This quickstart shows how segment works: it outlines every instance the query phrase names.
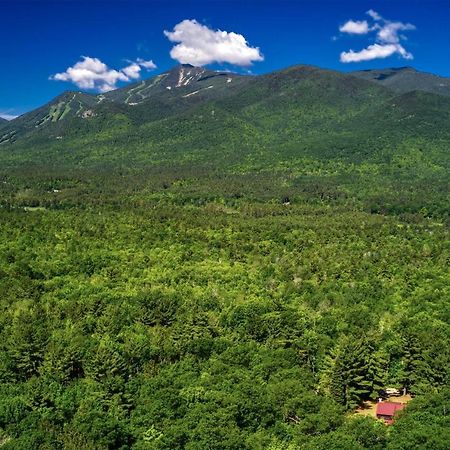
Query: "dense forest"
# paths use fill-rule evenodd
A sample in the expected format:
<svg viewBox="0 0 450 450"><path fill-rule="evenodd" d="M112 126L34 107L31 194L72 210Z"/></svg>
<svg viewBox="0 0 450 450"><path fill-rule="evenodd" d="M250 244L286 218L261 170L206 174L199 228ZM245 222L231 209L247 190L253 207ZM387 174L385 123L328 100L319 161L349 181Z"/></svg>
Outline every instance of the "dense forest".
<svg viewBox="0 0 450 450"><path fill-rule="evenodd" d="M448 216L400 205L408 189L401 183L390 191L394 210L379 212L368 194L355 196L342 184L322 178L300 180L291 173L223 174L188 167L119 171L45 171L33 168L2 175L0 222L1 317L0 322L0 429L4 449L56 448L73 449L137 448L241 449L374 449L449 448L450 298L448 272ZM364 399L375 398L386 385L405 387L416 396L395 424L388 428L371 418L352 417L351 410ZM434 202L425 195L429 187L422 186L423 204Z"/></svg>
<svg viewBox="0 0 450 450"><path fill-rule="evenodd" d="M449 135L450 99L418 92L397 96L364 80L295 68L239 86L236 95L199 101L190 110L181 105L161 119L151 108L99 110L91 118L47 119L48 127L29 134L24 117L8 125L0 149L0 445L5 450L54 449L84 450L131 449L406 450L448 450L450 439ZM377 398L385 387L404 389L414 397L391 426L353 412L362 402Z"/></svg>

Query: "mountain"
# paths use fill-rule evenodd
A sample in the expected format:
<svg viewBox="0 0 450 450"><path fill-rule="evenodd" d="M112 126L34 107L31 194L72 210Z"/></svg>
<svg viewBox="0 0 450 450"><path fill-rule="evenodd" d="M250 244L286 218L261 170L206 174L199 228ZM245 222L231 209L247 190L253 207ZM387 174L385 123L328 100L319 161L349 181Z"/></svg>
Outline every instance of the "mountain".
<svg viewBox="0 0 450 450"><path fill-rule="evenodd" d="M0 135L0 144L11 143L16 141L18 137L31 133L37 133L42 129L52 125L53 126L66 119L75 117L84 118L88 117L92 114L91 109L95 105L99 103L96 97L85 93L70 91L66 91L45 105L21 116L9 122Z"/></svg>
<svg viewBox="0 0 450 450"><path fill-rule="evenodd" d="M352 72L353 76L378 83L398 93L405 93L417 90L433 93L446 96L450 96L450 78L445 78L432 74L418 71L411 67L402 67L398 68L378 69Z"/></svg>
<svg viewBox="0 0 450 450"><path fill-rule="evenodd" d="M0 132L0 159L5 165L27 160L62 165L78 165L119 164L128 165L183 164L187 162L212 167L238 167L242 170L265 169L278 165L293 167L308 161L333 161L345 164L380 164L398 157L399 152L418 152L413 163L438 169L448 166L448 155L441 143L449 141L450 98L422 91L398 93L380 83L352 74L301 65L259 76L245 76L182 65L148 80L100 95L66 92L49 103L8 123Z"/></svg>
<svg viewBox="0 0 450 450"><path fill-rule="evenodd" d="M180 96L187 97L204 93L211 89L215 91L231 87L231 83L235 83L248 78L234 73L212 71L201 67L197 67L187 64L176 66L176 67L155 77L107 93L103 95L105 99L130 105L137 105L156 95L164 94L166 96Z"/></svg>
<svg viewBox="0 0 450 450"><path fill-rule="evenodd" d="M324 102L330 104L331 109L339 109L374 100L364 95L363 91L384 95L384 90L368 82L347 75L308 66L298 66L263 76L253 77L212 71L185 65L181 65L151 79L104 94L92 95L69 91L62 94L47 104L12 121L0 132L0 145L24 142L31 142L35 148L42 144L49 148L49 142L71 138L97 141L103 135L113 136L117 139L124 139L124 126L131 135L128 140L138 139L140 143L146 138L162 144L166 136L169 143L180 132L176 131L182 123L190 129L183 139L193 139L199 127L199 116L202 125L200 133L204 133L204 127L220 128L224 123L231 122L235 125L219 132L219 140L227 140L228 132L236 132L240 127L244 127L243 136L249 131L249 127L267 127L267 117L272 122L279 122L281 127L293 120L297 120L299 112L312 106L306 114L302 114L302 125L306 126L315 116L317 107ZM213 138L210 132L207 136L209 142ZM295 110L289 115L287 107ZM172 129L172 133L169 137L166 130ZM206 137L199 137L198 142L204 141ZM341 111L341 119L346 115Z"/></svg>
<svg viewBox="0 0 450 450"><path fill-rule="evenodd" d="M72 123L72 119L89 119L100 116L109 116L122 112L127 115L147 120L151 118L167 116L171 110L178 111L199 101L211 98L218 98L225 95L231 90L250 80L253 77L238 75L233 73L212 71L189 65L179 65L168 71L149 79L104 94L92 95L85 93L73 91L67 91L41 107L23 115L9 123L0 136L0 144L15 142L19 138L30 134L48 137L48 129L51 128L50 136L54 137L63 131L64 127ZM145 107L132 112L131 109L146 103Z"/></svg>

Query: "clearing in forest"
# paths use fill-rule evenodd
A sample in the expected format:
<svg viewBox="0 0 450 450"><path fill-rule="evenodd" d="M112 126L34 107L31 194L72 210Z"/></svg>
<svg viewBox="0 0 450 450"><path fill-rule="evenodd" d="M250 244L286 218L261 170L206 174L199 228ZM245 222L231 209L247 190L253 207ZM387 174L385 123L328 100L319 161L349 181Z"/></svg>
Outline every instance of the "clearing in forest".
<svg viewBox="0 0 450 450"><path fill-rule="evenodd" d="M368 416L376 418L376 413L377 401L365 401L362 405L355 409L354 414L357 415ZM396 396L390 396L382 401L389 402L403 403L406 404L413 399L411 395L407 394L408 395Z"/></svg>

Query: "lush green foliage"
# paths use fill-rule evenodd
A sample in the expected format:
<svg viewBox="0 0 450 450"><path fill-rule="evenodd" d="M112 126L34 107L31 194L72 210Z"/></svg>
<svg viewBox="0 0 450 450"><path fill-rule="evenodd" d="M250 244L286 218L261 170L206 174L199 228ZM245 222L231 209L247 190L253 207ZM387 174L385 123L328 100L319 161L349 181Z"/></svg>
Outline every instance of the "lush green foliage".
<svg viewBox="0 0 450 450"><path fill-rule="evenodd" d="M429 448L444 448L439 435L449 425L442 388L449 383L450 349L448 257L448 232L446 219L405 211L383 216L361 208L363 196L340 195L340 187L325 178L306 181L288 173L219 175L197 168L126 170L119 172L26 172L23 168L3 178L0 219L1 320L0 325L0 427L5 449L40 448L229 448L317 449L326 448L411 448L411 442L422 442ZM390 432L370 419L346 418L345 411L363 399L376 396L381 385L405 386L419 396ZM391 191L392 198L399 200L404 193Z"/></svg>
<svg viewBox="0 0 450 450"><path fill-rule="evenodd" d="M397 97L378 85L349 76L302 67L258 78L223 84L219 96L211 89L197 97L153 95L150 103L130 106L67 95L71 110L61 100L11 125L5 125L0 152L0 446L5 449L270 449L274 450L359 449L444 449L448 447L450 374L450 308L448 208L450 100L417 91ZM404 387L416 396L392 427L350 413L359 402L375 398L384 386ZM89 103L96 115L83 119L70 116L76 101ZM34 119L45 120L45 127L34 129ZM129 98L126 91L110 95Z"/></svg>

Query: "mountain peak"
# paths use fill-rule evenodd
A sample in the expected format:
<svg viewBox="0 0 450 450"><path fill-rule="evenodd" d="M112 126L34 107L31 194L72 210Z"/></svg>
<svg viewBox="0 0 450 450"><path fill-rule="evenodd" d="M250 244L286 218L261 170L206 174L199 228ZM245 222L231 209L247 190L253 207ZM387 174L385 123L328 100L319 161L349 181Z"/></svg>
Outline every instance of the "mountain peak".
<svg viewBox="0 0 450 450"><path fill-rule="evenodd" d="M398 93L405 93L417 90L433 93L446 96L450 96L450 79L424 72L417 71L414 67L408 66L394 68L376 69L357 71L350 73L354 76L378 83Z"/></svg>
<svg viewBox="0 0 450 450"><path fill-rule="evenodd" d="M164 85L168 88L174 88L186 86L195 82L199 80L204 74L208 72L206 68L200 67L196 67L189 64L183 64L176 66L167 72L164 81Z"/></svg>
<svg viewBox="0 0 450 450"><path fill-rule="evenodd" d="M193 70L191 69L198 70L205 70L203 67L191 65L192 64L179 64L172 67L172 68L166 71L166 73L174 72L178 72L182 70Z"/></svg>

